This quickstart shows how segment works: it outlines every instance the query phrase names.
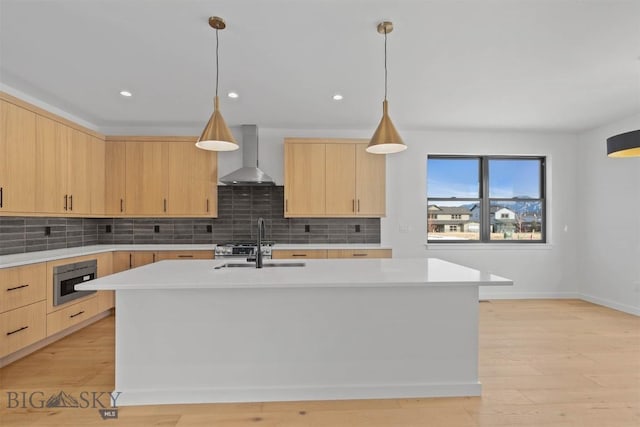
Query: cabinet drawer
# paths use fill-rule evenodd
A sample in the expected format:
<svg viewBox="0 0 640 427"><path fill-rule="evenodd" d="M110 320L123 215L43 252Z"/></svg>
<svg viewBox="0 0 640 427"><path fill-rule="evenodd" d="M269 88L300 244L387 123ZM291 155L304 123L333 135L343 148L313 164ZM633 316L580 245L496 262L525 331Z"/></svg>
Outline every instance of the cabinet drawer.
<svg viewBox="0 0 640 427"><path fill-rule="evenodd" d="M214 259L214 250L196 250L194 251L161 251L157 253L156 260L183 259Z"/></svg>
<svg viewBox="0 0 640 427"><path fill-rule="evenodd" d="M46 298L46 271L44 263L40 263L26 266L4 269L0 269L0 313L15 309L42 300Z"/></svg>
<svg viewBox="0 0 640 427"><path fill-rule="evenodd" d="M58 332L92 317L98 313L98 298L95 296L78 303L77 303L58 311L51 313L47 315L47 336L50 336Z"/></svg>
<svg viewBox="0 0 640 427"><path fill-rule="evenodd" d="M45 338L46 326L46 304L44 300L36 303L0 314L0 357L3 357L38 341Z"/></svg>
<svg viewBox="0 0 640 427"><path fill-rule="evenodd" d="M323 259L327 258L327 250L272 250L272 258L275 259Z"/></svg>
<svg viewBox="0 0 640 427"><path fill-rule="evenodd" d="M328 258L391 258L392 254L391 249L370 249L366 250L348 249L341 249L339 250L328 250Z"/></svg>

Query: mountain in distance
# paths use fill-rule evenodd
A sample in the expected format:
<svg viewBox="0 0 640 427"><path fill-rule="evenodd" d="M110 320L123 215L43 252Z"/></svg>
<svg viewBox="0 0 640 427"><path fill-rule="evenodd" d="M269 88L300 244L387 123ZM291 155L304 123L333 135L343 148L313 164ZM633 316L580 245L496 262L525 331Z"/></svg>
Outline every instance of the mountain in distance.
<svg viewBox="0 0 640 427"><path fill-rule="evenodd" d="M63 391L61 391L57 394L53 394L46 402L46 407L50 408L59 407L79 407L79 402L72 396L67 394Z"/></svg>

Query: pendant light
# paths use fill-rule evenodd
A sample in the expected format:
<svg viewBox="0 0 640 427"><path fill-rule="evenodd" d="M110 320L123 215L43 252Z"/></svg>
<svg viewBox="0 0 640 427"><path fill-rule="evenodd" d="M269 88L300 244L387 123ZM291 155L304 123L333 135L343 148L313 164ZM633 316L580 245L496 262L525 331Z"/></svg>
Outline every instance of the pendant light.
<svg viewBox="0 0 640 427"><path fill-rule="evenodd" d="M640 157L640 130L636 130L613 136L607 139L607 153L608 157Z"/></svg>
<svg viewBox="0 0 640 427"><path fill-rule="evenodd" d="M216 79L214 105L214 111L195 146L199 148L212 151L232 151L238 149L239 147L224 120L219 109L218 84L219 71L218 36L218 31L226 28L226 22L221 18L213 16L209 18L209 25L216 30Z"/></svg>
<svg viewBox="0 0 640 427"><path fill-rule="evenodd" d="M403 143L388 114L387 87L387 34L393 31L393 23L388 21L384 21L378 24L377 29L378 33L384 34L385 42L385 54L384 58L385 78L385 88L383 106L383 116L371 140L366 149L367 152L377 154L387 154L399 152L404 150L408 147Z"/></svg>

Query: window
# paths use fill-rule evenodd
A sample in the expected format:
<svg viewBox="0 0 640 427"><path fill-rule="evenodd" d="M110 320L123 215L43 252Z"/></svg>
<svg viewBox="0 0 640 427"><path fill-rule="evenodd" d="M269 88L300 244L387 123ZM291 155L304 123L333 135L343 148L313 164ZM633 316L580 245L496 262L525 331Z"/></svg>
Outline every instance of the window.
<svg viewBox="0 0 640 427"><path fill-rule="evenodd" d="M469 156L427 156L427 234L428 242L521 242L546 242L545 227L546 212L545 199L545 157Z"/></svg>

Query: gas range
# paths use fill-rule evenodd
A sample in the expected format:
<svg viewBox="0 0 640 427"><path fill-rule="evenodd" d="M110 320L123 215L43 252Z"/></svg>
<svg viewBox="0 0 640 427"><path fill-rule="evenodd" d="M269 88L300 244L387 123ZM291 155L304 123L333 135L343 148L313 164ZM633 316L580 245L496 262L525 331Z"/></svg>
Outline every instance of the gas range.
<svg viewBox="0 0 640 427"><path fill-rule="evenodd" d="M256 254L256 242L227 242L216 246L215 251L215 258L253 258ZM271 259L273 241L262 241L261 248L262 255L264 259Z"/></svg>

